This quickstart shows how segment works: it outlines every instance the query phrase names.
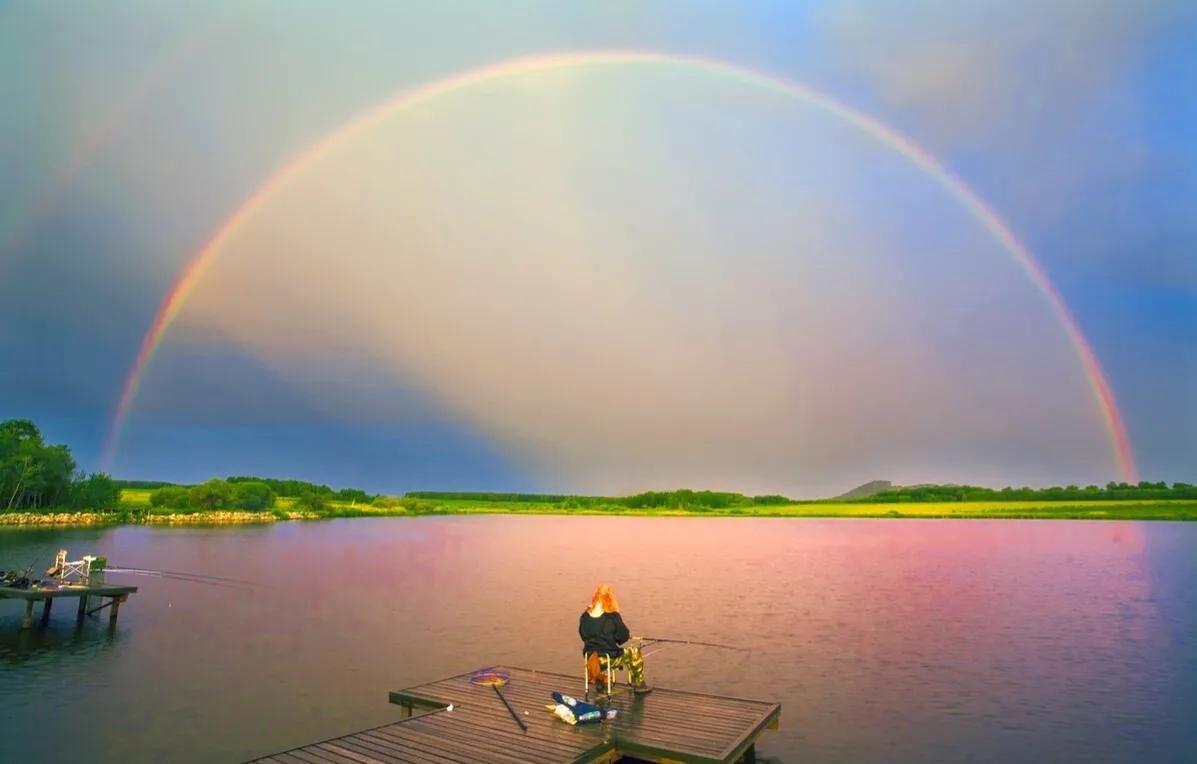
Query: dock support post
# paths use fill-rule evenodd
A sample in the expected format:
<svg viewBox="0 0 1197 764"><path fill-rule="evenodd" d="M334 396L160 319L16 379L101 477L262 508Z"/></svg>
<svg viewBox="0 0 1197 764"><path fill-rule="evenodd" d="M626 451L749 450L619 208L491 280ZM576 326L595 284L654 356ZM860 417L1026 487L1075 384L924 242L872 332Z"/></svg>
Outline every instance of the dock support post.
<svg viewBox="0 0 1197 764"><path fill-rule="evenodd" d="M88 599L86 595L80 595L79 601L77 621L82 622L86 614L86 608Z"/></svg>
<svg viewBox="0 0 1197 764"><path fill-rule="evenodd" d="M110 623L114 624L117 619L119 605L122 600L123 599L119 596L112 597L110 617Z"/></svg>
<svg viewBox="0 0 1197 764"><path fill-rule="evenodd" d="M41 619L43 624L47 622L50 616L53 598L47 597L44 601L42 617Z"/></svg>
<svg viewBox="0 0 1197 764"><path fill-rule="evenodd" d="M22 630L26 630L30 628L32 621L32 616L34 600L28 598L25 602L25 610L21 628Z"/></svg>

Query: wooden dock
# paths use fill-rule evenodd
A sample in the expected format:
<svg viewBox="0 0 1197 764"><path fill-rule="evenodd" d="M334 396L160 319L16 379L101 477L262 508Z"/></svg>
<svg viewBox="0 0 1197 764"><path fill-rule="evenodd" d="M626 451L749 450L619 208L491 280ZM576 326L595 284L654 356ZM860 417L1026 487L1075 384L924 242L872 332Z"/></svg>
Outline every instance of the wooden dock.
<svg viewBox="0 0 1197 764"><path fill-rule="evenodd" d="M99 585L66 585L53 588L32 587L22 588L0 587L0 599L25 599L25 611L21 629L31 628L34 602L43 601L42 622L48 620L54 599L74 597L79 598L77 618L80 622L86 615L93 614L105 608L110 608L110 622L115 622L121 603L127 600L129 594L137 592L137 586ZM89 602L94 599L101 604L89 609Z"/></svg>
<svg viewBox="0 0 1197 764"><path fill-rule="evenodd" d="M527 729L523 730L491 687L471 684L469 673L390 693L390 701L401 706L406 717L397 722L314 743L254 760L255 764L436 764L611 763L624 759L695 764L729 764L755 761L755 742L765 729L779 726L780 704L660 688L646 695L633 695L625 684L617 688L609 705L619 710L616 720L597 724L570 726L545 710L552 691L580 695L582 677L499 666L511 676L501 691Z"/></svg>

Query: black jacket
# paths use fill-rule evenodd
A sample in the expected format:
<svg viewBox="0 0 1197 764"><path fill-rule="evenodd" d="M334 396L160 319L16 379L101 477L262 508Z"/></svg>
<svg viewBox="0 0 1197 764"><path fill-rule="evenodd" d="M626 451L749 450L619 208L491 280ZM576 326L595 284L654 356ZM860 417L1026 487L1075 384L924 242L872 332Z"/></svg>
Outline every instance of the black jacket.
<svg viewBox="0 0 1197 764"><path fill-rule="evenodd" d="M623 651L619 645L630 639L630 633L618 612L611 613L605 612L597 618L590 615L588 611L584 611L580 617L579 632L584 644L582 653L600 652L610 656L620 656Z"/></svg>

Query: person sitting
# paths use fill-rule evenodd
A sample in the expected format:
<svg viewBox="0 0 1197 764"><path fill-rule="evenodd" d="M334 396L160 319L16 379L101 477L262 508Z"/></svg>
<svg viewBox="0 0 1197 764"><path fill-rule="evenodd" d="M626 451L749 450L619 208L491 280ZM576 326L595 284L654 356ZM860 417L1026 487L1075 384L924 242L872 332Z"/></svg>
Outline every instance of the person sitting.
<svg viewBox="0 0 1197 764"><path fill-rule="evenodd" d="M580 617L579 634L583 642L583 652L587 662L587 676L589 684L597 684L601 690L605 690L600 656L604 656L614 668L623 668L627 670L633 691L637 693L649 692L651 688L645 683L643 660L638 649L633 646L622 647L630 639L630 633L621 616L616 598L610 586L603 584L597 588L589 605Z"/></svg>

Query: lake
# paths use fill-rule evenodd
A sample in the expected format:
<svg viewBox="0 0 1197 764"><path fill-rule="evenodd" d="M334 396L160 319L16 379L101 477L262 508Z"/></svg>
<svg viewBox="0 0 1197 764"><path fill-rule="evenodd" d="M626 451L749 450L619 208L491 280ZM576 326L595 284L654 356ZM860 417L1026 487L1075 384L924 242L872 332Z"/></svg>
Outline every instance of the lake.
<svg viewBox="0 0 1197 764"><path fill-rule="evenodd" d="M0 568L48 567L56 549L107 555L111 565L214 575L254 582L248 589L111 573L108 579L139 585L110 633L106 616L75 630L73 599L59 603L46 629L20 633L21 603L0 601L0 727L4 761L230 762L396 720L387 691L499 663L581 675L577 619L598 581L612 583L632 633L742 645L746 652L677 645L647 656L648 679L661 686L782 702L781 729L764 733L757 751L771 761L1195 761L1197 749L1197 524L1067 521L895 520L502 516L346 519L213 528L125 528L0 531Z"/></svg>

